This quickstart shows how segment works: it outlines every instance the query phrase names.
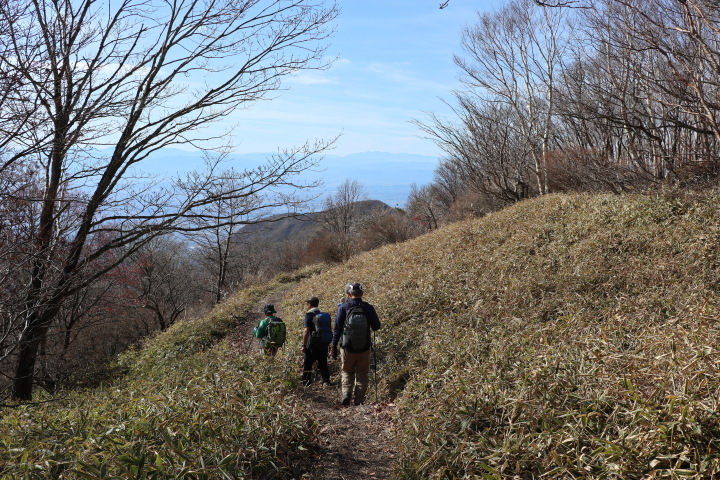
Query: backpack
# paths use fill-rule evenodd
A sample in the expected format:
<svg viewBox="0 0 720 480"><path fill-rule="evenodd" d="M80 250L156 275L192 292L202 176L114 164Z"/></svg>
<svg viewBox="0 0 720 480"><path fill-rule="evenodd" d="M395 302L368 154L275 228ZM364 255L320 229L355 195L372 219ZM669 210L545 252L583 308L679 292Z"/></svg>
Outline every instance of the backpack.
<svg viewBox="0 0 720 480"><path fill-rule="evenodd" d="M277 348L281 347L284 343L286 339L286 327L284 323L281 318L275 317L270 317L270 321L268 322L267 327L266 345L271 346Z"/></svg>
<svg viewBox="0 0 720 480"><path fill-rule="evenodd" d="M309 346L328 346L332 341L331 317L330 314L325 312L317 312L313 318L314 330L311 334L309 341Z"/></svg>
<svg viewBox="0 0 720 480"><path fill-rule="evenodd" d="M348 309L344 325L341 342L341 347L352 353L358 353L370 350L370 325L366 314L362 307L362 304L352 306Z"/></svg>

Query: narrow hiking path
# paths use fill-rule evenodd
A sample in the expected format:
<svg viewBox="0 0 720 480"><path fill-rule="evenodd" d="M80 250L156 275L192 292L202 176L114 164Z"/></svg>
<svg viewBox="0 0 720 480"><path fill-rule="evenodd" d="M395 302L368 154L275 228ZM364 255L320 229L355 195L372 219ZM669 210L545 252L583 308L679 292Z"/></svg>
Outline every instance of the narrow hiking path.
<svg viewBox="0 0 720 480"><path fill-rule="evenodd" d="M394 443L396 420L396 409L394 404L376 398L375 384L372 375L365 405L344 407L340 405L340 361L329 359L332 387L322 387L319 374L316 367L313 377L314 383L309 387L300 387L296 393L298 410L306 412L318 425L316 438L308 448L308 463L295 470L304 472L295 479L320 480L383 480L389 478L398 457ZM270 303L274 304L278 315L287 322L297 320L284 317L280 306L288 287L258 302L253 312L249 312L233 336L233 343L240 352L248 354L260 354L257 344L253 339L253 330L261 318L263 305ZM285 348L294 348L301 343L300 339L289 338ZM298 379L302 372L302 366L300 362L296 366Z"/></svg>
<svg viewBox="0 0 720 480"><path fill-rule="evenodd" d="M338 480L385 479L389 478L396 460L396 453L393 441L396 422L396 410L393 403L375 402L374 393L368 392L368 403L364 405L344 407L340 406L339 369L339 362L332 362L331 367L333 386L322 388L319 381L299 393L299 400L310 409L319 426L318 433L311 452L312 461L307 472L301 478L317 480Z"/></svg>

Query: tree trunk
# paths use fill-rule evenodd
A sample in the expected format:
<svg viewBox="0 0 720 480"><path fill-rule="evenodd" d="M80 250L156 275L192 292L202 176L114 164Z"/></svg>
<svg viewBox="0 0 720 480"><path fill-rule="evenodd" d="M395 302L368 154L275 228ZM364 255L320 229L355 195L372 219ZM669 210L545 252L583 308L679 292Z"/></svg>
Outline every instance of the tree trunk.
<svg viewBox="0 0 720 480"><path fill-rule="evenodd" d="M21 336L19 343L19 351L15 375L13 382L12 397L18 400L27 401L32 400L34 378L34 374L40 342L47 333L49 326L38 321L34 323L31 321L30 325L24 331Z"/></svg>

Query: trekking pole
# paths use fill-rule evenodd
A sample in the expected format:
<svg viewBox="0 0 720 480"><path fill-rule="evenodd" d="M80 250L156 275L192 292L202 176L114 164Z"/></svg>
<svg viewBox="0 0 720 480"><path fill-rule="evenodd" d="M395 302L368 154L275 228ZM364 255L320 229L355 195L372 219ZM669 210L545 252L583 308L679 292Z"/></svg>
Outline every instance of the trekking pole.
<svg viewBox="0 0 720 480"><path fill-rule="evenodd" d="M248 341L246 348L245 347L246 353L250 353L253 340L255 339L254 332L253 335L250 335Z"/></svg>
<svg viewBox="0 0 720 480"><path fill-rule="evenodd" d="M378 394L377 371L377 359L376 346L375 331L373 331L373 340L371 344L372 355L372 359L371 368L373 369L373 373L375 388L375 402L378 403Z"/></svg>

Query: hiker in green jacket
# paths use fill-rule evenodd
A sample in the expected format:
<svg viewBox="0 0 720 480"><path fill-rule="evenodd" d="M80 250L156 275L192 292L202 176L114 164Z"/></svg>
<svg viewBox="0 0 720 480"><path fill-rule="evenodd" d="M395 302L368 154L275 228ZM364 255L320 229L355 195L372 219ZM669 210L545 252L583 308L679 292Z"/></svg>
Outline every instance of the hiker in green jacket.
<svg viewBox="0 0 720 480"><path fill-rule="evenodd" d="M273 304L269 304L264 307L263 311L266 316L254 330L254 336L259 339L261 351L266 355L275 356L278 350L284 343L286 335L286 330L284 322L278 317L274 315L276 311Z"/></svg>

